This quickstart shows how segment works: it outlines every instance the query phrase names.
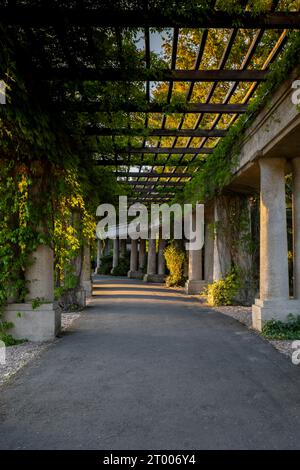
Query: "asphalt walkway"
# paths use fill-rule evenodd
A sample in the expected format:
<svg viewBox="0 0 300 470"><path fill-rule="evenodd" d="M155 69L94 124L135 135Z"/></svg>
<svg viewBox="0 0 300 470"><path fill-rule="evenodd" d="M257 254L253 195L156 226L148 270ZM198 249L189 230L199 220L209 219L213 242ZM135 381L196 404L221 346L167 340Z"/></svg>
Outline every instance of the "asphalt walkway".
<svg viewBox="0 0 300 470"><path fill-rule="evenodd" d="M194 298L189 298L178 291L133 280L98 277L94 287L94 297L83 315L66 335L57 341L36 360L0 391L0 449L262 449L300 448L300 366L296 366L259 337L234 320L204 307Z"/></svg>

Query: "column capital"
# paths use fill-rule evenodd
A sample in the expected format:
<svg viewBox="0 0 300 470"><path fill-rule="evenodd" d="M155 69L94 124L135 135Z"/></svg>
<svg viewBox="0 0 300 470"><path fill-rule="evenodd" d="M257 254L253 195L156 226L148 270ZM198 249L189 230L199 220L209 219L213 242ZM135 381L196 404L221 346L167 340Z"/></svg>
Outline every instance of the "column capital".
<svg viewBox="0 0 300 470"><path fill-rule="evenodd" d="M260 158L258 161L260 168L265 168L272 167L272 168L276 167L279 169L281 169L285 167L287 161L286 158L278 157L268 157L264 158Z"/></svg>

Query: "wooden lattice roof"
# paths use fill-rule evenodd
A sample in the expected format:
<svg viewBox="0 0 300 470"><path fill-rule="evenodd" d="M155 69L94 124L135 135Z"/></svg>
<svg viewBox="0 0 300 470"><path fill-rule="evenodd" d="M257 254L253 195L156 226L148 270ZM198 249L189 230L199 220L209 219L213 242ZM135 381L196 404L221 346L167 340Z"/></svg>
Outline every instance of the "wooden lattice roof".
<svg viewBox="0 0 300 470"><path fill-rule="evenodd" d="M183 1L165 2L168 8L164 9L162 1L118 1L114 2L85 0L59 1L52 0L16 1L0 1L0 21L16 40L18 61L24 72L37 82L49 82L54 92L49 107L52 112L88 113L92 117L86 129L86 136L91 142L90 152L97 165L114 166L119 180L125 182L134 189L139 200L150 201L168 200L188 181L226 134L229 128L246 110L261 83L266 80L270 66L280 55L287 41L288 30L300 28L299 12L282 10L283 1L274 0L268 12L254 16L247 8L248 0L240 1L243 10L238 14L231 15L217 9L217 1L195 2L193 11L185 11ZM93 83L144 83L145 101L110 102L90 99L85 87L86 82ZM168 28L172 35L169 66L157 69L152 67L151 36L154 28ZM143 57L142 66L136 67L123 51L124 33L131 29L137 30L142 37L143 47ZM181 44L194 29L199 33L199 39L193 59L193 66L182 67L180 55ZM110 116L119 111L127 112L129 125L117 127L97 123L97 114L108 112ZM113 38L115 53L114 57L105 57L105 49L99 46L99 41L109 29ZM221 29L224 33L222 41L216 42L215 56L208 60L207 52L210 36ZM174 118L170 125L168 120L172 110L172 98L178 91L177 86L184 90L185 103L174 109ZM113 153L104 154L97 152L98 139L112 139ZM73 84L80 97L77 101L69 98L64 89L66 83ZM152 99L162 85L167 89L165 103ZM144 120L140 127L131 125L130 117L137 112ZM232 61L231 57L237 54L237 43L243 34L244 43L238 59ZM197 101L197 90L201 87L207 91L202 101ZM128 146L119 147L117 140L120 136L128 138ZM189 115L194 115L193 123L187 121ZM205 3L211 7L205 10L200 6ZM271 30L273 38L264 40ZM255 62L254 58L260 55L263 60ZM262 43L268 50L262 53ZM156 89L150 91L154 81ZM172 142L167 146L163 141Z"/></svg>

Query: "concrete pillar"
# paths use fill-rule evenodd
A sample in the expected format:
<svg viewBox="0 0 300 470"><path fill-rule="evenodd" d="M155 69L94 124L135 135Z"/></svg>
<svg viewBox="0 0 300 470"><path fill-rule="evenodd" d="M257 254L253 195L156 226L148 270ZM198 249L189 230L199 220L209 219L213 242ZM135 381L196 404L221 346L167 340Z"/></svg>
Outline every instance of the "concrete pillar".
<svg viewBox="0 0 300 470"><path fill-rule="evenodd" d="M40 245L34 253L30 257L29 264L25 272L25 278L27 282L27 286L28 290L27 299L31 300L39 298L51 303L54 299L54 261L53 250L48 246L44 245Z"/></svg>
<svg viewBox="0 0 300 470"><path fill-rule="evenodd" d="M120 239L116 238L114 239L113 240L113 260L112 269L113 269L118 266L119 262L119 240Z"/></svg>
<svg viewBox="0 0 300 470"><path fill-rule="evenodd" d="M199 294L205 285L205 281L203 280L202 267L202 249L192 250L190 249L188 253L188 260L189 258L188 267L188 279L185 286L185 290L187 294ZM196 231L202 229L195 226L196 222L196 214L194 211L190 216L190 225L194 226Z"/></svg>
<svg viewBox="0 0 300 470"><path fill-rule="evenodd" d="M230 269L231 265L230 244L231 242L228 236L229 228L229 221L227 220L226 203L226 196L222 196L215 198L214 205L214 232L213 255L213 281L217 281L225 277Z"/></svg>
<svg viewBox="0 0 300 470"><path fill-rule="evenodd" d="M5 320L12 323L13 327L9 331L16 339L21 339L25 338L31 341L47 341L52 339L59 333L61 326L61 313L54 301L54 280L53 257L53 250L48 246L40 245L34 253L30 257L30 265L26 268L25 277L27 281L28 292L25 303L10 303L5 309Z"/></svg>
<svg viewBox="0 0 300 470"><path fill-rule="evenodd" d="M120 250L120 256L121 258L125 258L126 256L126 250L127 240L123 239L121 239L119 240Z"/></svg>
<svg viewBox="0 0 300 470"><path fill-rule="evenodd" d="M61 326L61 313L54 301L54 257L52 248L46 245L41 244L37 248L29 257L25 272L25 279L27 283L28 292L26 296L26 301L21 303L11 303L7 305L4 311L4 320L12 324L12 328L8 332L18 339L27 339L31 341L45 341L52 340L59 333ZM46 194L48 190L44 188L45 181L43 177L48 176L47 172L47 168L38 162L31 164L35 174L31 191L32 203L39 205L40 191L44 189ZM42 234L47 233L47 222L41 221L36 230Z"/></svg>
<svg viewBox="0 0 300 470"><path fill-rule="evenodd" d="M292 160L293 184L293 290L293 294L295 299L300 299L300 157Z"/></svg>
<svg viewBox="0 0 300 470"><path fill-rule="evenodd" d="M131 243L130 262L130 270L128 273L128 277L131 278L136 278L141 277L139 272L138 271L138 240L131 239Z"/></svg>
<svg viewBox="0 0 300 470"><path fill-rule="evenodd" d="M159 239L158 248L158 274L164 277L165 275L166 265L165 261L164 252L166 245L166 240L165 240L161 238Z"/></svg>
<svg viewBox="0 0 300 470"><path fill-rule="evenodd" d="M156 278L155 280L156 274L156 239L149 238L148 243L148 250L147 269L147 273L144 277L144 281L147 282L156 282Z"/></svg>
<svg viewBox="0 0 300 470"><path fill-rule="evenodd" d="M103 252L103 241L99 239L97 239L97 250L96 261L95 274L97 274L99 269L101 265L101 259Z"/></svg>
<svg viewBox="0 0 300 470"><path fill-rule="evenodd" d="M213 283L213 270L214 248L214 230L213 225L214 217L214 213L212 209L207 209L205 206L205 231L204 238L205 236L204 249L204 278L207 283Z"/></svg>
<svg viewBox="0 0 300 470"><path fill-rule="evenodd" d="M107 238L105 241L104 255L106 256L109 255L110 251L110 239Z"/></svg>
<svg viewBox="0 0 300 470"><path fill-rule="evenodd" d="M83 247L83 252L82 269L80 279L80 284L81 286L84 290L86 294L86 298L92 295L92 290L91 269L90 249L90 245L86 243L85 243Z"/></svg>
<svg viewBox="0 0 300 470"><path fill-rule="evenodd" d="M274 318L283 321L285 321L289 313L294 313L292 308L299 308L289 302L289 293L288 274L287 241L286 206L285 191L285 159L275 158L266 158L259 161L260 167L261 194L260 199L260 298L255 300L255 304L252 308L252 313L253 327L257 329L261 330L264 321Z"/></svg>
<svg viewBox="0 0 300 470"><path fill-rule="evenodd" d="M139 271L143 272L145 266L146 254L146 240L144 239L140 239L139 248L139 265L138 267Z"/></svg>

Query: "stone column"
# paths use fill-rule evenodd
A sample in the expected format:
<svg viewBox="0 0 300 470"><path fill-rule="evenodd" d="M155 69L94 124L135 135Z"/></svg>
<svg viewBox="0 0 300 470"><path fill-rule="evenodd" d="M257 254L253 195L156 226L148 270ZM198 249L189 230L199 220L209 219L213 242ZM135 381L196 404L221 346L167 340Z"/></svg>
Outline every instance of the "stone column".
<svg viewBox="0 0 300 470"><path fill-rule="evenodd" d="M227 203L226 196L221 196L216 198L214 202L214 232L213 255L213 281L217 281L225 277L229 270L231 266L230 243L231 243L230 238L228 235L230 231L229 227L229 223L227 219L226 205Z"/></svg>
<svg viewBox="0 0 300 470"><path fill-rule="evenodd" d="M156 270L156 239L149 238L148 243L148 250L147 269L147 273L144 277L144 281L147 282L155 282Z"/></svg>
<svg viewBox="0 0 300 470"><path fill-rule="evenodd" d="M61 325L61 316L60 311L54 301L54 274L53 251L49 246L44 245L40 245L34 253L30 257L29 264L26 269L25 274L25 278L27 282L28 292L25 303L10 303L5 309L5 320L15 325L8 331L16 338L21 339L25 338L31 341L47 341L52 339L59 333Z"/></svg>
<svg viewBox="0 0 300 470"><path fill-rule="evenodd" d="M15 303L11 303L6 306L4 313L4 319L13 325L9 332L13 336L18 339L27 339L31 341L45 341L52 340L59 333L61 326L61 314L56 302L54 302L54 256L52 248L48 245L40 244L36 249L29 257L25 272L26 286L28 290L25 302ZM43 197L48 192L47 183L51 177L49 173L51 169L46 162L40 162L36 161L31 163L31 168L33 171L33 177L30 197L32 203L38 209L44 204ZM48 235L48 220L41 220L36 228L41 235Z"/></svg>
<svg viewBox="0 0 300 470"><path fill-rule="evenodd" d="M121 239L119 240L120 250L120 256L121 258L125 258L126 256L126 250L127 240L125 239Z"/></svg>
<svg viewBox="0 0 300 470"><path fill-rule="evenodd" d="M202 267L202 249L198 249L194 250L190 249L188 252L188 257L189 261L188 266L188 279L185 286L185 290L187 294L199 294L205 285L205 281L203 280ZM195 226L196 222L196 214L194 211L190 216L190 225L194 226L196 231L201 228Z"/></svg>
<svg viewBox="0 0 300 470"><path fill-rule="evenodd" d="M205 205L205 231L204 238L205 236L204 251L204 278L207 283L213 283L213 270L214 248L214 230L213 225L214 217L213 208L207 209Z"/></svg>
<svg viewBox="0 0 300 470"><path fill-rule="evenodd" d="M131 243L130 262L130 270L128 273L128 277L131 278L135 278L139 277L138 268L137 270L138 260L138 240L131 239Z"/></svg>
<svg viewBox="0 0 300 470"><path fill-rule="evenodd" d="M112 270L118 266L119 262L119 240L118 238L114 238L113 241L113 257Z"/></svg>
<svg viewBox="0 0 300 470"><path fill-rule="evenodd" d="M255 304L252 308L252 313L253 327L260 330L264 321L274 318L284 321L287 317L288 313L293 313L292 306L289 301L288 266L287 249L287 234L286 211L285 188L285 159L275 158L267 158L259 160L260 168L261 193L260 198L260 298L255 300Z"/></svg>
<svg viewBox="0 0 300 470"><path fill-rule="evenodd" d="M166 266L164 254L164 252L166 245L166 240L159 238L158 247L158 278L159 276L162 283L163 281L165 276Z"/></svg>
<svg viewBox="0 0 300 470"><path fill-rule="evenodd" d="M140 240L139 247L139 263L138 270L141 272L143 272L145 264L146 256L146 240L141 238Z"/></svg>
<svg viewBox="0 0 300 470"><path fill-rule="evenodd" d="M101 265L101 259L103 251L103 241L99 239L97 239L97 250L96 261L95 274L97 274L99 269Z"/></svg>
<svg viewBox="0 0 300 470"><path fill-rule="evenodd" d="M84 243L83 250L82 271L81 269L80 284L83 289L84 289L86 296L86 297L90 297L92 294L91 268L90 250L90 246L88 243Z"/></svg>
<svg viewBox="0 0 300 470"><path fill-rule="evenodd" d="M48 302L53 302L54 298L54 261L53 250L48 246L44 245L40 245L34 253L30 256L29 265L26 269L25 273L25 277L27 284L28 291L27 298L30 301L37 298L42 299Z"/></svg>
<svg viewBox="0 0 300 470"><path fill-rule="evenodd" d="M104 254L105 256L109 255L110 251L110 240L108 237L105 241L105 245Z"/></svg>
<svg viewBox="0 0 300 470"><path fill-rule="evenodd" d="M293 295L295 299L300 299L300 157L292 160L293 184L293 291Z"/></svg>

